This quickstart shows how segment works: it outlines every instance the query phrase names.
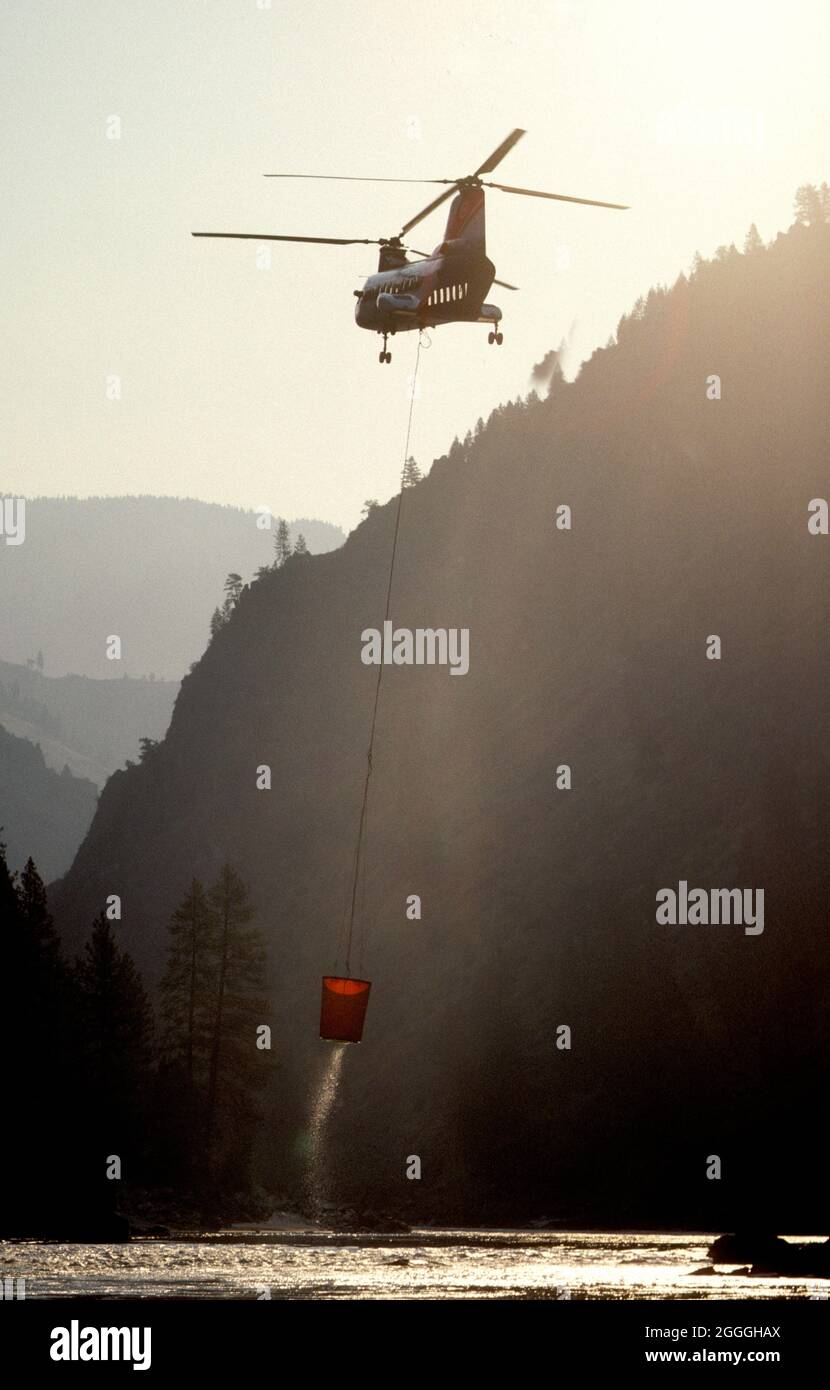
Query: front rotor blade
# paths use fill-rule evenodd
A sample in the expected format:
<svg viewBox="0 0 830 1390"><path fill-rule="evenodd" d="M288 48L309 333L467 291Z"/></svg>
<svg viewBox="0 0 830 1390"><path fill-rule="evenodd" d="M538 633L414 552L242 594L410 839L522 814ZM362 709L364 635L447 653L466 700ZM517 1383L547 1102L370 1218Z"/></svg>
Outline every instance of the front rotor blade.
<svg viewBox="0 0 830 1390"><path fill-rule="evenodd" d="M265 173L263 177L274 178L315 179L343 181L382 182L405 183L417 183L424 184L449 182L448 180L360 176L272 173Z"/></svg>
<svg viewBox="0 0 830 1390"><path fill-rule="evenodd" d="M516 291L520 288L507 282L502 281L498 279L494 279L493 283L503 288L514 291Z"/></svg>
<svg viewBox="0 0 830 1390"><path fill-rule="evenodd" d="M416 225L430 214L434 210L455 193L458 188L458 184L454 183L413 218L406 222L401 229L400 236L402 237Z"/></svg>
<svg viewBox="0 0 830 1390"><path fill-rule="evenodd" d="M484 162L476 171L474 177L478 177L486 173L491 173L510 151L526 132L522 129L516 128L511 133Z"/></svg>
<svg viewBox="0 0 830 1390"><path fill-rule="evenodd" d="M545 192L503 185L499 183L490 182L483 185L513 194L537 197L545 199L623 210L628 210L629 205L625 205Z"/></svg>
<svg viewBox="0 0 830 1390"><path fill-rule="evenodd" d="M352 245L356 244L371 245L382 244L375 239L352 239L304 236L214 232L193 232L191 236L230 239L253 239L259 241L278 241L336 245Z"/></svg>

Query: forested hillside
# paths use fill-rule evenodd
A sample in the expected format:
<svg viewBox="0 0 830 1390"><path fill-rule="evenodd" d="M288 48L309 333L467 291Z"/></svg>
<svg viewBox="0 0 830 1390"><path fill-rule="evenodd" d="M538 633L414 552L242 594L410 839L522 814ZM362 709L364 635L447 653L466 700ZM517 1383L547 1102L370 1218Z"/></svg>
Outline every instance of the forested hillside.
<svg viewBox="0 0 830 1390"><path fill-rule="evenodd" d="M76 674L106 679L122 675L178 680L203 651L213 608L222 602L223 585L229 572L239 573L247 582L258 568L273 562L277 517L266 528L259 513L190 499L150 496L27 498L24 543L0 546L0 656L7 662L40 664L48 675ZM328 523L300 517L288 526L292 544L302 536L311 552L325 551L342 543L342 531ZM107 655L107 638L114 634L121 638L122 654L116 662Z"/></svg>
<svg viewBox="0 0 830 1390"><path fill-rule="evenodd" d="M141 738L159 740L167 730L179 683L145 679L92 679L77 675L54 677L37 670L0 661L0 724L12 734L40 745L47 766L61 773L66 765L78 777L89 778L100 788L110 774L128 760L137 761Z"/></svg>
<svg viewBox="0 0 830 1390"><path fill-rule="evenodd" d="M44 876L57 877L68 869L92 819L97 797L97 789L91 781L74 776L66 765L60 774L46 765L41 749L26 740L14 737L0 726L0 839L8 845L8 862L12 869L21 870L30 855L41 865Z"/></svg>
<svg viewBox="0 0 830 1390"><path fill-rule="evenodd" d="M733 1227L761 1212L770 1229L823 1229L826 1183L817 1112L826 1089L828 737L830 537L810 529L811 503L830 493L830 227L819 221L740 254L732 249L645 298L571 385L554 375L547 397L509 403L405 492L392 611L396 627L469 628L470 673L454 679L445 666L391 666L384 675L371 793L363 951L351 963L373 981L365 1041L349 1052L332 1132L334 1185L345 1201L395 1204L415 1220L528 1218ZM111 777L72 870L51 895L58 927L75 950L109 893L122 896L119 938L155 989L162 973L168 919L194 877L210 883L228 859L248 886L267 942L277 1070L259 1163L275 1180L300 1184L309 1095L327 1048L317 1037L320 976L333 967L349 882L377 669L361 662L361 632L382 623L396 503L374 510L338 552L292 559L251 586L182 685L167 738L139 765ZM750 936L738 925L667 927L656 922L655 893L684 879L692 886L765 890L764 932ZM406 1157L421 1157L422 1181L405 1181ZM710 1154L724 1164L720 1183L704 1179ZM191 599L171 578L170 612ZM411 894L421 896L422 920L406 916ZM571 1048L557 1047L560 1024L571 1028ZM262 765L272 771L271 790L257 789Z"/></svg>

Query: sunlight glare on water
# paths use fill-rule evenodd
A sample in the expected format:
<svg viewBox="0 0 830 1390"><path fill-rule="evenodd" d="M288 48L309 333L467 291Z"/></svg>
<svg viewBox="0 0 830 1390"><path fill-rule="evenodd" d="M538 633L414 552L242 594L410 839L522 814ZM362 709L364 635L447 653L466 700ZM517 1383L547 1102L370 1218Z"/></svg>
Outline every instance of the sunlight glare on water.
<svg viewBox="0 0 830 1390"><path fill-rule="evenodd" d="M826 1298L828 1280L755 1278L726 1271L706 1275L708 1235L456 1230L425 1230L389 1235L295 1229L231 1232L195 1239L139 1240L123 1245L74 1246L28 1242L0 1244L0 1267L6 1276L27 1277L26 1299L47 1297L257 1299L266 1285L273 1299L639 1299ZM343 1064L332 1057L335 1075Z"/></svg>

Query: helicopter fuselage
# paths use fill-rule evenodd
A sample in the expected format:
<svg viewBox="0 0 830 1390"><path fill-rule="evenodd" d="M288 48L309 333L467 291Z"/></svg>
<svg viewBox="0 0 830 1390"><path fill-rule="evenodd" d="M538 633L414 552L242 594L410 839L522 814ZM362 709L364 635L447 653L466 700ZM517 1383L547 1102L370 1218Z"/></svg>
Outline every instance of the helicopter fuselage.
<svg viewBox="0 0 830 1390"><path fill-rule="evenodd" d="M471 252L469 245L457 250L444 243L430 257L411 263L402 255L386 248L381 251L379 270L367 279L362 289L354 292L357 299L355 319L358 326L371 331L388 334L458 322L483 322L496 323L502 318L498 306L485 304L485 297L493 282L496 267L483 252Z"/></svg>

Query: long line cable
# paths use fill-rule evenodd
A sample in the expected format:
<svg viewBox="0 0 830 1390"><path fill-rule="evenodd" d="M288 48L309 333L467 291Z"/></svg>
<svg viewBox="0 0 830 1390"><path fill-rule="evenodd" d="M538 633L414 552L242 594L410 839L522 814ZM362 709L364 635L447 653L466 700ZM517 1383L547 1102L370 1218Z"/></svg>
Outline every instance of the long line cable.
<svg viewBox="0 0 830 1390"><path fill-rule="evenodd" d="M382 658L379 664L374 697L362 800L353 865L353 874L346 942L345 963L346 975L350 975L350 961L354 923L363 847L366 830L369 790L373 767L374 744L384 664ZM422 336L419 331L418 343L410 396L403 464L396 512L387 588L384 623L389 620L396 557L399 537L406 468L409 452L412 422L422 344Z"/></svg>

